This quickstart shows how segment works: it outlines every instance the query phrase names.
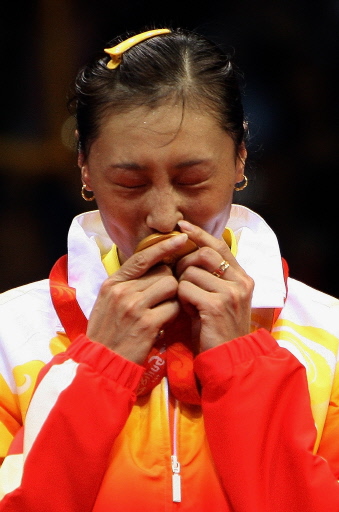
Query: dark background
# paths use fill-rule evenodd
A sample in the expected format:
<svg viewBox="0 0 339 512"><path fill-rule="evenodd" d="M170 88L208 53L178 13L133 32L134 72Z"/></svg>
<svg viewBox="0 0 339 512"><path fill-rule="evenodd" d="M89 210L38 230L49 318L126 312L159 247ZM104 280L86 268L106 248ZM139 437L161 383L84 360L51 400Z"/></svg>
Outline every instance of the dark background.
<svg viewBox="0 0 339 512"><path fill-rule="evenodd" d="M67 92L78 68L106 45L107 41L126 30L142 30L145 25L173 25L196 30L228 49L235 50L235 60L245 74L244 106L250 126L249 156L251 163L248 189L235 195L235 202L241 202L260 213L277 233L283 255L290 264L290 275L339 298L338 231L338 100L339 0L260 0L214 1L201 3L187 2L80 0L42 0L24 2L6 2L6 11L0 14L1 89L0 108L0 291L45 277L56 259L66 252L66 236L72 217L94 205L83 201L80 196L81 182L70 135L71 130L66 105Z"/></svg>

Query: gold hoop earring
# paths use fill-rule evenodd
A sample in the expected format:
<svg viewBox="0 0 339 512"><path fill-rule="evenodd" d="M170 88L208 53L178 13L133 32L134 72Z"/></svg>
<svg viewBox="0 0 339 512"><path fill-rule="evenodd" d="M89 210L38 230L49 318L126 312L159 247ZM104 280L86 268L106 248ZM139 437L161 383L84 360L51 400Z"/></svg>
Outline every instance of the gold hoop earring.
<svg viewBox="0 0 339 512"><path fill-rule="evenodd" d="M83 184L81 191L81 195L84 200L87 201L93 201L95 198L93 191L88 191L86 188L86 184ZM91 193L94 195L90 196L86 195L86 193Z"/></svg>
<svg viewBox="0 0 339 512"><path fill-rule="evenodd" d="M236 184L237 186L237 182L234 187L235 191L240 191L246 188L248 184L248 178L243 173L243 178L242 182L238 182L241 184L237 187Z"/></svg>

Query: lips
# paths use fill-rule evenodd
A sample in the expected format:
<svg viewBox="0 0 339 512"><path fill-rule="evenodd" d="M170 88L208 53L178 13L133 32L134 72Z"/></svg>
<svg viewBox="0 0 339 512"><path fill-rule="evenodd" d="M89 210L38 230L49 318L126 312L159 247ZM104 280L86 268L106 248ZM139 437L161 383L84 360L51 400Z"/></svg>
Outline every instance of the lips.
<svg viewBox="0 0 339 512"><path fill-rule="evenodd" d="M179 259L188 254L196 250L199 247L191 240L187 238L185 245L171 254L163 258L163 263L170 266L174 265ZM155 233L148 236L139 242L134 252L136 253L159 242L160 242L174 236L182 234L178 231L173 231L169 233Z"/></svg>

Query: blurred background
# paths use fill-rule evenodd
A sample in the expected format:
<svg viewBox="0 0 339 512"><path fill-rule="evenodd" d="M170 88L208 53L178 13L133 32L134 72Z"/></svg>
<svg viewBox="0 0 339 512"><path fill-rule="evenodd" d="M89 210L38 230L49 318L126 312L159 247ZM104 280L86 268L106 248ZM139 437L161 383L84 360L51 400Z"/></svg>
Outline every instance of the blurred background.
<svg viewBox="0 0 339 512"><path fill-rule="evenodd" d="M84 0L32 0L24 2L8 2L0 17L1 90L0 101L0 291L46 277L55 260L65 252L68 227L74 215L93 207L93 203L85 203L80 196L81 183L70 133L71 124L66 106L68 90L79 67L104 48L109 40L127 30L141 30L147 25L168 25L196 30L235 54L235 60L244 73L244 105L250 128L249 158L252 166L248 172L249 185L245 191L236 193L234 200L256 210L277 233L283 255L289 263L290 275L339 298L338 231L338 160L339 0L247 0L196 2L179 2Z"/></svg>

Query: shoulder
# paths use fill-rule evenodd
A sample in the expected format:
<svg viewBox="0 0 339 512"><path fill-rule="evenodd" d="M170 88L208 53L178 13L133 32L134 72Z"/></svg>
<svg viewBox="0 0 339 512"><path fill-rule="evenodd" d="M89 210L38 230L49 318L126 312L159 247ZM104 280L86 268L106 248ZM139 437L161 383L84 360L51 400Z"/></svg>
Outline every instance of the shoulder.
<svg viewBox="0 0 339 512"><path fill-rule="evenodd" d="M50 297L48 280L37 281L5 292L0 295L0 350L9 357L13 357L18 364L31 358L43 360L50 358L49 341L56 336L57 331L62 330L60 323L55 311Z"/></svg>
<svg viewBox="0 0 339 512"><path fill-rule="evenodd" d="M338 341L339 337L339 300L336 298L294 279L289 278L287 282L288 293L285 305L281 317L283 323L289 322L290 324L299 325L302 329L306 328L313 331L315 337L319 337L321 333L335 337Z"/></svg>
<svg viewBox="0 0 339 512"><path fill-rule="evenodd" d="M20 313L20 307L25 307L32 309L31 305L46 303L50 303L49 284L48 280L42 280L40 281L31 283L9 290L0 294L0 308L1 314L12 311L12 312Z"/></svg>
<svg viewBox="0 0 339 512"><path fill-rule="evenodd" d="M288 278L288 294L289 298L300 301L304 301L316 307L324 308L322 309L326 310L333 310L338 311L339 305L339 299L335 297L325 293L293 278Z"/></svg>

